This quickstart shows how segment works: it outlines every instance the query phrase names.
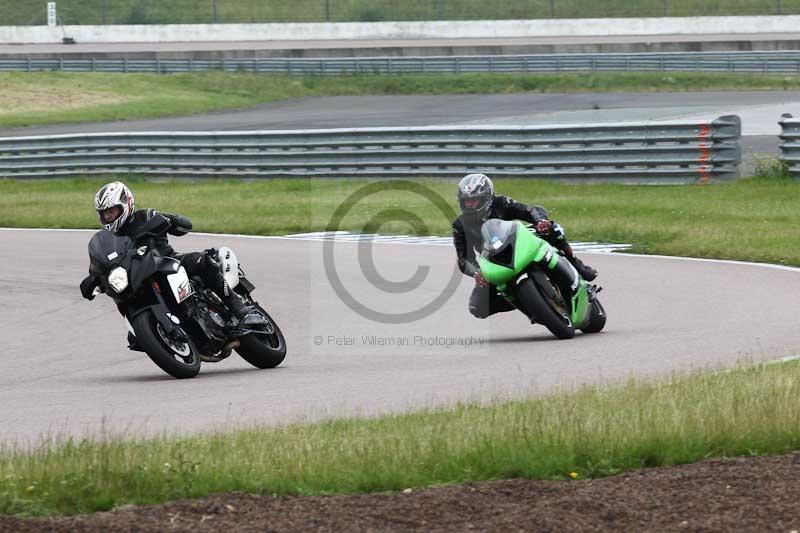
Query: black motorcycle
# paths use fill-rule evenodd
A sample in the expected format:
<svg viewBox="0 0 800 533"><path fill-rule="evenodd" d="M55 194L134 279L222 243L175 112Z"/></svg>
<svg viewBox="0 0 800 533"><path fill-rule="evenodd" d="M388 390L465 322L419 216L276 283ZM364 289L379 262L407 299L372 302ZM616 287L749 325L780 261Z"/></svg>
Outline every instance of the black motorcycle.
<svg viewBox="0 0 800 533"><path fill-rule="evenodd" d="M190 378L198 374L202 362L218 362L230 356L233 350L249 363L258 368L274 368L285 359L286 345L283 334L273 319L251 296L254 286L245 276L232 250L222 247L217 253L227 290L235 291L243 301L265 319L258 326L244 327L219 296L198 276L189 277L178 259L161 256L155 248L154 239L166 233L170 226L168 218L158 215L150 220L134 238L117 236L105 230L97 232L89 242L90 272L97 277L98 287L94 293L104 292L114 300L128 324L130 349L145 352L156 365L175 378Z"/></svg>

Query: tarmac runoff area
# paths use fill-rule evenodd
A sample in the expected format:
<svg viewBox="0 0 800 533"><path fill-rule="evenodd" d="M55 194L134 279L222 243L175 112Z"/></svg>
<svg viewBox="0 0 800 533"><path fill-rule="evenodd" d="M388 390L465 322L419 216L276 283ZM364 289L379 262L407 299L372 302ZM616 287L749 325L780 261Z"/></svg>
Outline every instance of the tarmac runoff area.
<svg viewBox="0 0 800 533"><path fill-rule="evenodd" d="M90 123L10 129L0 129L0 136L46 135L74 133L150 131L232 131L364 127L481 124L527 125L686 119L710 120L729 113L742 117L743 132L742 143L745 164L744 173L751 172L756 154L778 155L780 128L777 121L784 112L800 116L800 91L752 91L747 92L624 93L457 95L377 96L348 96L293 99L264 105L249 109L183 117L104 123Z"/></svg>

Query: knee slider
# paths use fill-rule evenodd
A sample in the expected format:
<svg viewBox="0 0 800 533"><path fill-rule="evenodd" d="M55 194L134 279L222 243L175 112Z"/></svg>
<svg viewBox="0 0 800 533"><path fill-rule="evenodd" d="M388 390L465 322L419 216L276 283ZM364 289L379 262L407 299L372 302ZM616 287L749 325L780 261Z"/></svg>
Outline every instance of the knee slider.
<svg viewBox="0 0 800 533"><path fill-rule="evenodd" d="M488 313L484 313L476 306L470 305L469 308L469 312L475 317L480 319L484 319L488 317Z"/></svg>

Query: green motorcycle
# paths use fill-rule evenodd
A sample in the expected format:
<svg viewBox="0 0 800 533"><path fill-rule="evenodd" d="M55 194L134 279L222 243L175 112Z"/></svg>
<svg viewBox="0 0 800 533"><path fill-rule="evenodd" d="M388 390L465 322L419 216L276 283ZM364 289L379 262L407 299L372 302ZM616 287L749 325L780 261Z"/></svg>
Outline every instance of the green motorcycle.
<svg viewBox="0 0 800 533"><path fill-rule="evenodd" d="M594 333L602 330L606 322L606 313L596 294L600 289L587 283L563 255L521 222L490 219L483 224L481 230L483 245L478 261L480 270L485 280L496 286L501 295L529 318L531 322L544 325L557 337L563 339L573 338L576 328L586 333Z"/></svg>

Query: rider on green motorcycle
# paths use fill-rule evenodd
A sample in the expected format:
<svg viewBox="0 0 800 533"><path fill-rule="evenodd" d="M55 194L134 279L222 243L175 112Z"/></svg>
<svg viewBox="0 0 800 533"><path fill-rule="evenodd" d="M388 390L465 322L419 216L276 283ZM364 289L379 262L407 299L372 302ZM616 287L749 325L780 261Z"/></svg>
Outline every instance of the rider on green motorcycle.
<svg viewBox="0 0 800 533"><path fill-rule="evenodd" d="M494 194L494 186L490 178L483 174L469 174L458 183L458 196L461 214L452 224L454 244L458 255L458 265L462 273L475 279L476 285L469 299L469 312L479 318L485 318L495 313L513 310L515 307L503 298L494 286L484 280L477 266L476 251L479 255L482 246L481 227L487 219L518 220L534 224L538 235L564 254L564 255L586 281L593 281L597 276L597 272L577 258L566 238L563 228L549 219L547 211L541 206L530 206L515 201L509 197Z"/></svg>

